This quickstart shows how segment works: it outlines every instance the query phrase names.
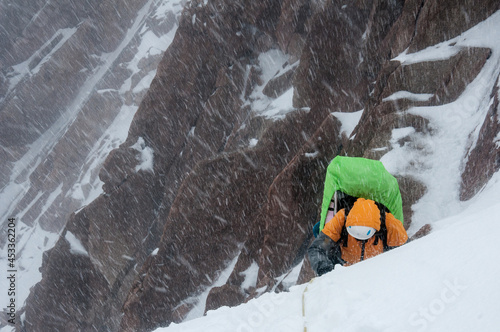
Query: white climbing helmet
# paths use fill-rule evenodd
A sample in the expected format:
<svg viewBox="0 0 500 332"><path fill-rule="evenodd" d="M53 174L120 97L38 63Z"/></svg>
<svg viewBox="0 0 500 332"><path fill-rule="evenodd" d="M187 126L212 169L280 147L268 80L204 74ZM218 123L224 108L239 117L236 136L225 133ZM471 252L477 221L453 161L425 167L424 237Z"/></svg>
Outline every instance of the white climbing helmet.
<svg viewBox="0 0 500 332"><path fill-rule="evenodd" d="M366 226L348 226L347 229L348 233L355 238L359 240L366 240L370 238L375 234L376 230L374 228Z"/></svg>

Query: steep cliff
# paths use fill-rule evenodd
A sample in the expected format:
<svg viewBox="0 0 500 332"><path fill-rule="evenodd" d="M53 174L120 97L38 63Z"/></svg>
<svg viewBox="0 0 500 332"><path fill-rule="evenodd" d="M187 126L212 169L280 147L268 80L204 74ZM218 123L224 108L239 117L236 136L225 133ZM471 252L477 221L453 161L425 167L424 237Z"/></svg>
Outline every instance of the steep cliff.
<svg viewBox="0 0 500 332"><path fill-rule="evenodd" d="M500 10L498 1L457 1L452 4L431 0L363 0L355 1L267 0L263 1L201 0L186 3L175 24L175 14L161 16L164 34L177 26L175 37L157 66L155 76L131 122L126 140L108 155L99 172L103 192L89 204L66 218L82 201L71 206L55 220L43 222L47 230L64 228L55 246L44 254L41 281L30 291L23 326L28 331L147 331L202 314L206 309L242 303L267 291L286 290L290 271L301 270L298 280L307 280L312 274L303 256L312 236L322 194L324 173L329 161L338 153L379 159L391 151L406 154L407 165L388 165L399 180L404 201L405 224L411 235L437 215L417 209L425 195L472 197L499 168L498 81L500 65L488 44L475 43L460 35ZM81 73L83 82L92 70L95 52L113 52L141 8L160 8L169 1L132 2L115 13L111 1L72 10L66 19L53 24L62 37L49 38L51 46L78 33L83 35L71 49L83 59L62 53L63 60L53 60L58 70L45 66L22 85L28 92L41 85L55 91L36 90L44 97L22 98L26 105L14 104L14 93L2 99L2 156L2 181L8 184L9 166L48 128L60 118L62 105L78 102L78 92L62 78L66 71ZM124 100L104 83L87 112L80 112L73 125L81 130L76 137L56 145L32 175L32 193L16 208L19 212L56 189L66 191L71 182L64 171L81 165L93 145L81 141L96 140L115 116L94 112ZM460 161L453 161L446 176L458 179L450 189L426 182L425 173L444 169L430 162L428 155L445 154L447 146L439 139L455 130L471 131ZM37 49L26 30L22 39L11 37L7 46L20 51L2 54L5 69L32 54L27 45ZM441 105L453 104L470 88L477 89L476 99L460 103L445 129L437 127L428 113L439 114ZM111 67L108 79L122 86L120 65ZM49 76L61 86L50 86L35 79ZM434 146L421 145L423 136L436 138ZM472 128L469 113L475 114L481 126ZM110 15L119 15L121 27L111 23ZM141 16L158 19L150 9ZM34 111L49 108L46 115ZM22 33L14 28L9 36ZM481 113L485 102L490 110ZM250 271L258 270L250 281ZM9 111L10 106L24 112ZM74 250L77 243L84 251ZM146 67L156 66L152 60Z"/></svg>
<svg viewBox="0 0 500 332"><path fill-rule="evenodd" d="M174 36L182 4L158 1L139 1L117 8L114 2L92 1L77 3L58 1L3 1L0 5L2 44L0 51L0 116L1 120L0 142L0 212L2 223L13 216L16 220L17 260L18 270L17 308L22 308L32 286L41 279L40 269L43 251L54 246L71 213L92 201L103 192L98 170L109 152L124 142L133 117L154 76L161 58ZM4 248L7 237L3 226L0 244Z"/></svg>

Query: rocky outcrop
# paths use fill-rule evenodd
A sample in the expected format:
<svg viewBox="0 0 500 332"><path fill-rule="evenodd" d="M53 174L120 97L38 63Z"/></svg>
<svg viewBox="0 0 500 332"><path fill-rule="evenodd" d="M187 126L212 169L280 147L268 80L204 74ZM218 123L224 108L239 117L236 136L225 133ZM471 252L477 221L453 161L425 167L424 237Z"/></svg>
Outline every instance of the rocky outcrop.
<svg viewBox="0 0 500 332"><path fill-rule="evenodd" d="M464 48L448 59L405 64L392 59L406 49L416 51L454 37L492 14L499 6L492 0L482 7L462 0L452 5L436 1L308 1L304 0L260 1L209 0L188 2L182 13L175 38L159 63L157 73L132 122L126 141L109 155L99 173L105 192L90 204L71 216L59 241L46 255L42 269L43 280L33 289L27 304L25 326L27 330L77 330L146 331L183 320L195 305L200 294L209 291L206 310L241 303L268 291L284 290L286 275L302 261L312 236L311 228L317 219L323 190L324 172L330 160L338 154L380 158L395 145L409 145L416 151L424 149L406 135L393 140L393 129L412 128L417 134L428 135L433 129L428 119L405 112L413 106L436 106L455 101L479 73L490 56L490 49ZM486 158L488 172L477 179L476 161L493 149L498 150L498 91L494 91L490 115L483 125L477 145L471 151L463 180L464 192L476 191L498 168L498 154ZM397 174L403 195L406 227L411 225L411 208L426 192L426 186L411 174L413 160L409 162L409 173ZM334 111L348 113L365 110L353 132L346 132ZM398 91L404 91L427 98L393 98ZM305 263L298 279L305 282L312 272ZM262 60L274 53L275 68ZM258 271L249 285L248 275L256 266ZM69 309L59 315L53 315L59 305ZM277 117L266 111L280 107ZM75 251L75 241L84 251Z"/></svg>
<svg viewBox="0 0 500 332"><path fill-rule="evenodd" d="M110 52L117 47L135 14L143 6L145 1L138 1L128 6L115 6L106 1L74 7L68 3L51 2L34 12L32 18L17 38L2 51L3 65L7 66L27 60L25 66L29 67L29 76L16 86L17 94L7 96L2 105L1 142L4 148L28 144L33 142L55 122L79 91L78 89L96 66L96 55L102 52ZM41 65L49 52L56 52L49 62ZM69 42L60 47L59 42L69 38ZM65 79L69 73L73 76L71 80ZM21 111L10 111L11 107Z"/></svg>
<svg viewBox="0 0 500 332"><path fill-rule="evenodd" d="M0 63L4 79L0 91L1 144L0 179L3 188L15 187L22 183L22 189L6 189L1 192L11 204L5 209L33 228L38 224L45 230L59 232L65 225L71 213L90 200L100 189L97 166L111 149L117 147L126 137L119 139L120 123L116 120L118 115L125 128L141 100L151 79L161 58L161 54L142 50L148 46L140 32L146 35L151 34L160 41L176 27L176 15L171 11L162 16L154 14L159 8L140 0L117 9L105 2L91 2L74 4L52 1L46 4L35 1L24 4L12 4L0 11L9 36L0 52ZM14 28L22 23L22 31Z"/></svg>
<svg viewBox="0 0 500 332"><path fill-rule="evenodd" d="M482 126L475 146L469 153L468 159L465 170L462 174L462 183L460 197L463 201L470 199L481 190L494 173L500 169L500 121L498 112L499 108L499 87L497 78L496 88L492 91L491 98L492 102L487 115Z"/></svg>
<svg viewBox="0 0 500 332"><path fill-rule="evenodd" d="M420 9L417 16L417 24L415 27L413 39L409 51L412 52L423 49L427 47L453 38L457 36L479 23L499 9L499 4L496 0L479 1L457 0L452 5L434 1L421 1ZM479 5L482 9L474 8Z"/></svg>

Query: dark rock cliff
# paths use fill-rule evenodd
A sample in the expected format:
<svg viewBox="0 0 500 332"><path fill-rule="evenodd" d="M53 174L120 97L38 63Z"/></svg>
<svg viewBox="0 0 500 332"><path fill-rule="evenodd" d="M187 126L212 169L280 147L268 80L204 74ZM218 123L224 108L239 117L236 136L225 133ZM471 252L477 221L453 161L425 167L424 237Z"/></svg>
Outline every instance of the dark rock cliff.
<svg viewBox="0 0 500 332"><path fill-rule="evenodd" d="M22 220L31 227L38 221L43 229L58 233L64 226L70 214L82 205L81 196L88 197L93 185L80 180L91 169L96 150L102 149L106 142L106 131L113 123L122 108L133 108L141 101L146 91L140 87L141 79L156 68L162 55L146 54L139 60L139 49L141 45L140 28L147 29L156 35L163 36L174 28L176 17L172 14L158 19L143 13L147 1L135 1L125 6L116 6L113 1L66 2L62 1L5 1L0 4L0 15L5 38L1 38L0 61L0 182L3 189L11 183L28 183L26 192L19 193L20 200L10 197L15 203L12 214L22 213ZM56 192L62 192L52 201L48 198ZM81 182L81 188L74 187L75 182ZM98 174L91 174L92 181Z"/></svg>
<svg viewBox="0 0 500 332"><path fill-rule="evenodd" d="M43 279L33 289L27 302L24 328L28 331L146 331L183 320L196 303L194 299L211 286L232 260L235 264L224 285L212 289L208 297L207 308L239 304L266 291L286 289L280 278L301 262L312 235L311 229L317 217L325 170L330 160L338 154L380 158L385 148L390 148L392 129L411 127L422 134L431 131L427 119L403 112L415 105L437 106L454 101L478 74L490 55L489 49L468 48L445 60L404 65L391 59L406 50L417 51L454 37L488 17L500 7L498 1L457 1L452 4L434 0L379 0L339 1L277 0L255 1L210 0L189 2L183 10L175 39L159 63L157 73L134 118L126 141L109 155L100 172L105 192L89 205L71 216L57 244L45 254L42 269ZM490 92L494 101L463 173L463 199L468 199L499 167L499 147L495 141L498 131L498 89ZM258 111L256 91L272 99L288 93L293 86L293 106L288 113L273 119ZM406 228L411 225L411 206L427 191L423 183L411 176L399 175L404 200ZM264 81L260 56L277 49L287 58L278 74ZM342 133L340 121L331 112L352 112L362 110L363 116L350 137ZM255 262L260 270L253 286L243 289L244 272ZM433 95L428 100L386 99L399 91ZM74 255L67 234L74 235L87 251L85 255ZM140 167L144 151L153 151L153 167L147 170ZM306 280L311 271L304 264L299 280ZM479 159L487 171L478 176Z"/></svg>

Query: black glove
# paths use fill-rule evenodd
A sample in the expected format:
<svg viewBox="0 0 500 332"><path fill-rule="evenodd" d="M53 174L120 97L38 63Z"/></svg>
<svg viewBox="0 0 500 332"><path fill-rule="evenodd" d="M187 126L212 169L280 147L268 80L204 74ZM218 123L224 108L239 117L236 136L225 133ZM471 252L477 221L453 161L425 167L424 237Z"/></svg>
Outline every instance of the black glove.
<svg viewBox="0 0 500 332"><path fill-rule="evenodd" d="M315 271L318 276L320 276L333 270L335 264L342 263L335 259L337 251L340 255L340 250L339 245L330 238L324 233L320 232L317 238L316 238L308 249L308 254L312 269Z"/></svg>
<svg viewBox="0 0 500 332"><path fill-rule="evenodd" d="M321 276L333 270L334 269L334 265L332 264L328 264L331 262L322 262L318 267L316 273L317 271L318 276Z"/></svg>

